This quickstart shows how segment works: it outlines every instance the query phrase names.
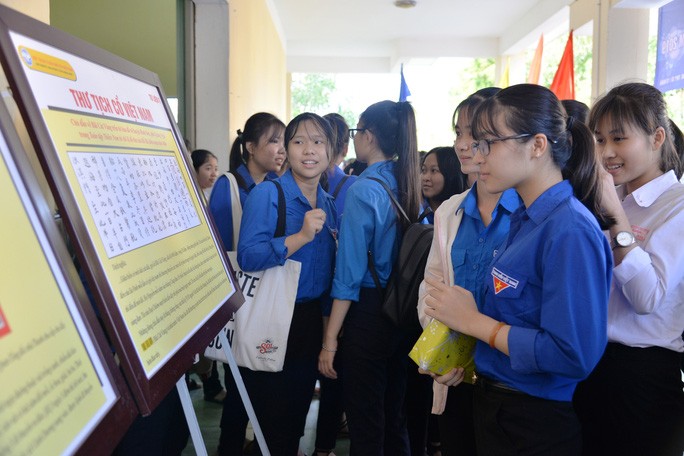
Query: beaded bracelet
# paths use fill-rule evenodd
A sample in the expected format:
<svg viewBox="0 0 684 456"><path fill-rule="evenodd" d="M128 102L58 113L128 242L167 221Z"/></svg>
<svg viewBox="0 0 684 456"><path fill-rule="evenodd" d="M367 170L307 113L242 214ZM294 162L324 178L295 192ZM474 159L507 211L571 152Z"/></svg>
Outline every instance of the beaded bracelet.
<svg viewBox="0 0 684 456"><path fill-rule="evenodd" d="M326 344L322 344L322 349L325 351L333 353L337 352L337 350L336 349L332 350L334 349L329 349L324 345Z"/></svg>

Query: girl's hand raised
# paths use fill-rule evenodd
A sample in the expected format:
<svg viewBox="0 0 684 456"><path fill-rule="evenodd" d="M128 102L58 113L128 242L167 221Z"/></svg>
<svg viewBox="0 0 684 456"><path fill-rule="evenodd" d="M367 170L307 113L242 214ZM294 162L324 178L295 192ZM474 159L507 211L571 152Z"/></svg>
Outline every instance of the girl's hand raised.
<svg viewBox="0 0 684 456"><path fill-rule="evenodd" d="M322 209L318 208L306 212L301 230L299 230L307 242L311 242L318 233L324 228L326 219L326 213Z"/></svg>
<svg viewBox="0 0 684 456"><path fill-rule="evenodd" d="M616 217L624 213L621 202L617 193L614 181L613 176L602 167L599 172L600 179L599 184L601 187L601 205L607 214L611 216Z"/></svg>

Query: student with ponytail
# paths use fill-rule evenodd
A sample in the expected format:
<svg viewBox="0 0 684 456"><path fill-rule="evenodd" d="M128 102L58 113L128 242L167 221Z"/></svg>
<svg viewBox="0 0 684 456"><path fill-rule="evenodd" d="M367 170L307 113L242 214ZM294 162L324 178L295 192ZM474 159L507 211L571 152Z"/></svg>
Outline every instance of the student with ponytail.
<svg viewBox="0 0 684 456"><path fill-rule="evenodd" d="M520 198L514 189L508 189L503 192L488 192L486 185L478 185L479 165L474 162L472 123L477 107L502 89L489 87L477 91L469 96L457 106L452 120L456 137L452 151L471 185L470 189L445 201L435 212L435 233L425 269L425 277L430 277L444 283L458 285L471 291L478 306L483 302L486 278L488 274L486 267L502 247L508 235L511 215L521 204ZM470 375L462 380L463 368L459 367L441 376L427 371L434 379L432 412L437 418L441 441L441 451L444 456L476 456L473 411L473 380ZM422 285L419 292L418 313L422 326L427 326L431 319L425 316L426 286Z"/></svg>
<svg viewBox="0 0 684 456"><path fill-rule="evenodd" d="M539 85L523 84L505 88L479 105L473 120L474 162L479 164L478 186L484 186L488 192L500 192L514 187L524 204L511 214L509 236L488 267L483 300L477 305L470 291L427 277L426 314L443 322L455 330L478 339L475 355L477 378L474 394L475 434L478 454L517 455L539 454L577 455L581 448L580 426L571 402L576 385L589 374L600 358L606 343L607 302L612 268L610 248L599 224L606 228L614 222L602 212L598 183L600 167L595 153L592 135L585 125L567 117L561 103L551 91Z"/></svg>
<svg viewBox="0 0 684 456"><path fill-rule="evenodd" d="M229 161L230 171L216 179L209 201L209 210L212 215L220 237L227 251L237 250L242 210L248 195L255 187L266 179L275 179L285 159L285 146L284 142L285 124L271 113L260 112L253 115L245 122L244 131L238 130L231 149ZM243 440L247 421L241 417L246 416L236 384L227 364L224 364L224 381L226 392L223 402L223 411L221 421L221 429L234 427L230 432L240 434ZM239 191L234 192L230 179L234 179ZM228 432L222 432L222 440ZM236 421L241 424L235 426Z"/></svg>
<svg viewBox="0 0 684 456"><path fill-rule="evenodd" d="M381 286L385 288L397 255L403 224L385 189L376 179L382 180L393 192L411 221L415 221L419 215L421 195L419 187L419 160L416 142L416 128L414 111L408 102L381 101L370 106L361 114L357 127L350 130L358 159L367 163L368 167L348 191L342 220L332 295L334 299L319 358L319 371L329 378L337 378L333 364L343 324L345 333L339 342L344 350L343 365L343 384L352 455L409 455L409 448L405 414L403 408L406 379L406 366L410 344L405 334L380 313L382 299L368 266L369 258L373 261Z"/></svg>
<svg viewBox="0 0 684 456"><path fill-rule="evenodd" d="M317 375L317 361L323 325L321 306L329 291L333 273L336 242L337 213L333 199L320 186L320 176L327 171L331 159L335 137L329 123L318 115L306 112L293 118L284 131L289 168L279 179L255 187L245 203L237 254L237 260L243 271L258 271L285 264L286 259L301 262L301 270L287 344L283 370L278 372L255 371L240 366L241 375L262 429L270 454L274 456L295 456L305 427L307 413L311 403ZM248 417L238 397L227 396L224 406L218 455L231 456L242 454ZM284 235L277 234L279 198L279 186L282 191L285 215Z"/></svg>
<svg viewBox="0 0 684 456"><path fill-rule="evenodd" d="M684 451L684 396L680 365L684 344L681 336L684 327L684 185L678 181L682 166L676 144L682 144L682 134L668 119L663 95L652 86L642 83L626 83L614 88L596 102L590 113L589 125L595 134L598 151L606 171L599 187L603 195L603 207L617 222L608 232L615 264L608 308L608 345L599 363L588 379L578 386L574 400L582 424L584 455L636 455L681 456Z"/></svg>
<svg viewBox="0 0 684 456"><path fill-rule="evenodd" d="M273 114L260 112L251 116L246 122L243 130L237 130L237 136L232 144L229 160L229 171L234 177L237 182L239 190L239 201L243 207L247 197L252 189L265 179L271 180L278 177L277 173L281 168L285 160L284 134L285 124ZM224 174L217 179L214 185L209 202L209 209L213 216L221 238L227 250L233 250L237 248L233 241L238 236L234 229L231 196L231 187L228 176Z"/></svg>

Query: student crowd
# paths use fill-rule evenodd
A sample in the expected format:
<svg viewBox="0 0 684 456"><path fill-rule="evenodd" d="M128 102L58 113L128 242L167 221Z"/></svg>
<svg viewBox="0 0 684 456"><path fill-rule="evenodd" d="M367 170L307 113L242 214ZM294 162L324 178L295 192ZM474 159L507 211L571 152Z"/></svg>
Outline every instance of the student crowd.
<svg viewBox="0 0 684 456"><path fill-rule="evenodd" d="M302 265L283 371L259 372L239 368L271 455L297 456L316 382L321 384L316 455L333 454L339 422L346 416L352 455L681 455L684 451L684 394L681 374L684 346L684 186L681 182L684 140L678 127L668 118L662 94L649 84L626 82L600 97L589 112L581 103L561 102L546 87L528 84L478 90L457 105L452 122L456 136L453 147L438 147L419 158L414 110L408 102L381 101L368 107L350 129L339 115L299 114L286 125L272 114L255 113L237 133L230 155L230 171L238 182L242 222L233 221L229 176L216 176L216 157L209 153L195 163L200 182L213 186L207 203L226 250L236 250L242 270L264 270L294 259ZM413 223L429 207L427 222L436 226L416 310L424 327L433 319L476 339L474 376L457 367L443 375L418 370L407 355L416 339L383 317L381 306L405 227L380 180L389 188ZM226 375L218 455L243 455L247 416L231 373ZM348 176L339 168L351 139L358 160L367 166L358 176ZM284 192L286 206L285 235L275 237L278 214L278 187L265 181L277 181Z"/></svg>

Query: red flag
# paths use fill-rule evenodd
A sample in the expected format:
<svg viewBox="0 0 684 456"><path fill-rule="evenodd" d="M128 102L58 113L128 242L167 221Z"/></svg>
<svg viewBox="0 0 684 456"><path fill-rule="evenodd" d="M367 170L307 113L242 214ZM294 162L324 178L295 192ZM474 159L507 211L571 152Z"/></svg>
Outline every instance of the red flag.
<svg viewBox="0 0 684 456"><path fill-rule="evenodd" d="M550 89L560 100L569 99L575 99L574 70L573 36L573 31L571 29L566 46L557 71L551 84Z"/></svg>
<svg viewBox="0 0 684 456"><path fill-rule="evenodd" d="M530 66L527 82L533 84L538 84L541 70L541 66L543 49L543 33L540 37L533 59Z"/></svg>

